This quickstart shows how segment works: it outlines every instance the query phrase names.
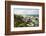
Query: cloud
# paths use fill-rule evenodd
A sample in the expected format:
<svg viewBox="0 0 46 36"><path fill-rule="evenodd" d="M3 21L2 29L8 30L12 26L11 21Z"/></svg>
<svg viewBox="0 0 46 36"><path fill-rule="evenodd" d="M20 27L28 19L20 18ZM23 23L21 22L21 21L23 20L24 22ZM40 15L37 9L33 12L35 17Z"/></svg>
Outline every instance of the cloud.
<svg viewBox="0 0 46 36"><path fill-rule="evenodd" d="M15 9L14 12L14 14L21 15L27 14L25 15L29 14L31 15L34 14L39 14L39 10L33 9L35 10L31 9L33 10L27 10L19 9Z"/></svg>

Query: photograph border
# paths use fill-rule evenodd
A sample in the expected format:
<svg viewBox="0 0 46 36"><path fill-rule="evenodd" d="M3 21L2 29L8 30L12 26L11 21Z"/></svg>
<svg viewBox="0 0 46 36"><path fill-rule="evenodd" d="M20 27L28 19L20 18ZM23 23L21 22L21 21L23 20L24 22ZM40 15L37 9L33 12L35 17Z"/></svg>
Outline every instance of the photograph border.
<svg viewBox="0 0 46 36"><path fill-rule="evenodd" d="M12 35L23 34L27 34L40 33L44 33L45 31L45 4L43 3L29 2L25 2L15 1L5 1L5 35ZM11 20L10 22L11 18L11 11L10 6L12 5L20 5L33 6L42 6L42 30L33 30L29 31L31 30L27 31L21 31L11 32L10 28L11 30L11 22L10 24Z"/></svg>

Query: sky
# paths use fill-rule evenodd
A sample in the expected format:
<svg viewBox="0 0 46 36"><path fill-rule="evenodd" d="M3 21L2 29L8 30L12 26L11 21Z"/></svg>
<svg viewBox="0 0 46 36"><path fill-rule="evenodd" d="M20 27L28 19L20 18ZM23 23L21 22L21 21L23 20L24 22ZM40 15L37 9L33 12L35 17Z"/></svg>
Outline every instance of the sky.
<svg viewBox="0 0 46 36"><path fill-rule="evenodd" d="M32 9L26 8L28 9L24 8L14 8L14 12L13 10L14 14L19 15L35 15L39 14L39 9Z"/></svg>

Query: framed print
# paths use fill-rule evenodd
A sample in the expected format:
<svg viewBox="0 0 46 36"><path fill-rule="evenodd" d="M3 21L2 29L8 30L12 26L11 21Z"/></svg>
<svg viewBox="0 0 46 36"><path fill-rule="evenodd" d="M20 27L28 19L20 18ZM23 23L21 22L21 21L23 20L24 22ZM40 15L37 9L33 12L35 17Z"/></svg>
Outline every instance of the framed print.
<svg viewBox="0 0 46 36"><path fill-rule="evenodd" d="M13 35L17 34L15 35L20 34L26 34L39 33L44 33L45 26L44 28L45 24L45 19L44 21L45 17L45 8L44 10L45 6L44 8L44 3L40 3L32 2L25 2L13 1L5 1L5 34L8 35Z"/></svg>

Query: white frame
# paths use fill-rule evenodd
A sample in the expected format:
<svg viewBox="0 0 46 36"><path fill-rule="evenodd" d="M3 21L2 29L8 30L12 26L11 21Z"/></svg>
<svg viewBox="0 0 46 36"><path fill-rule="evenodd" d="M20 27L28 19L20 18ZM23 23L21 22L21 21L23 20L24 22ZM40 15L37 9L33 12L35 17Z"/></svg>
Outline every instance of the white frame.
<svg viewBox="0 0 46 36"><path fill-rule="evenodd" d="M42 7L40 6L28 6L16 5L11 5L11 31L23 31L34 30L42 30ZM39 12L39 27L20 27L22 28L18 27L17 28L15 27L14 29L14 14L13 9L16 8L30 8L37 9L35 8L40 9Z"/></svg>

